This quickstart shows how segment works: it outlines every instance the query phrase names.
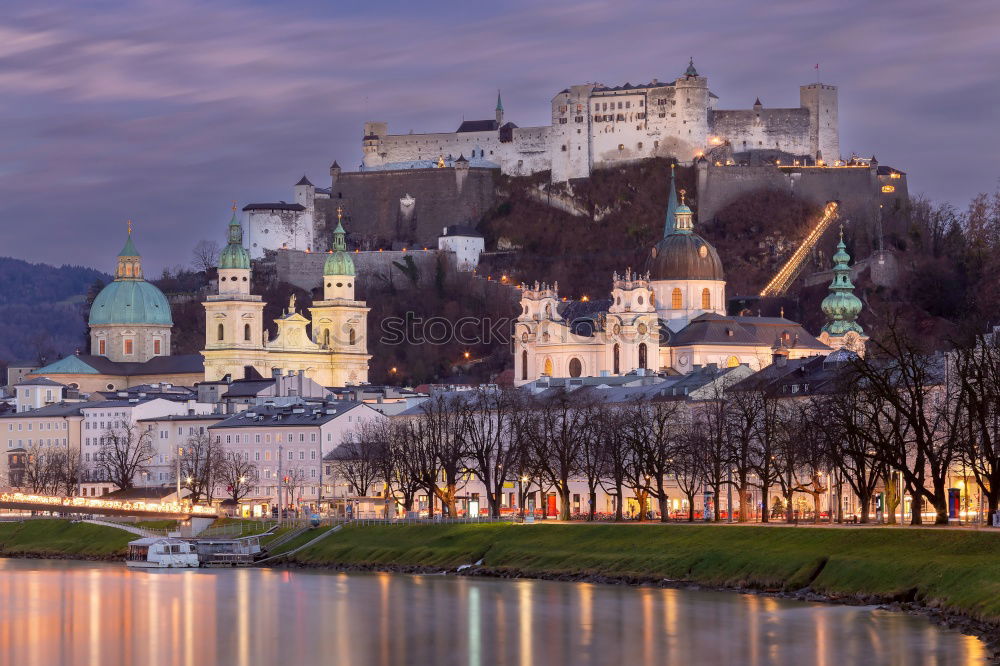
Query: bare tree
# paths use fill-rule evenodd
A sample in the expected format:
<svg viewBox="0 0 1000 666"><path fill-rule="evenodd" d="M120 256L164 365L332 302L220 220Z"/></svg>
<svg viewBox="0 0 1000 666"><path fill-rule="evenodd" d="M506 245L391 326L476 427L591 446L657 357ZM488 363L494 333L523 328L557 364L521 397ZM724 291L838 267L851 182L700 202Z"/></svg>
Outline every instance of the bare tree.
<svg viewBox="0 0 1000 666"><path fill-rule="evenodd" d="M207 272L217 266L218 260L220 253L220 245L215 241L202 239L194 247L192 253L192 265L197 270Z"/></svg>
<svg viewBox="0 0 1000 666"><path fill-rule="evenodd" d="M368 497L372 487L381 480L384 467L383 459L387 457L386 444L380 435L379 422L373 421L362 425L356 433L345 433L341 444L327 455L326 459L331 465L333 472L347 481L359 497Z"/></svg>
<svg viewBox="0 0 1000 666"><path fill-rule="evenodd" d="M134 487L134 479L137 474L146 470L146 466L155 454L150 431L140 427L133 423L124 422L120 427L107 430L101 438L96 467L104 479L108 480L120 489L130 489Z"/></svg>
<svg viewBox="0 0 1000 666"><path fill-rule="evenodd" d="M212 437L206 432L192 434L186 441L180 460L181 477L185 485L189 488L191 501L196 502L204 499L210 502L214 499L215 490L220 479L221 469L225 461L225 452L217 437Z"/></svg>
<svg viewBox="0 0 1000 666"><path fill-rule="evenodd" d="M702 486L702 478L701 469L702 459L698 450L701 445L703 437L699 431L702 426L700 423L689 421L680 425L678 436L682 445L674 455L673 468L674 477L680 490L688 502L688 522L693 522L695 514L695 498L698 491Z"/></svg>
<svg viewBox="0 0 1000 666"><path fill-rule="evenodd" d="M425 478L425 487L440 499L449 517L457 517L457 493L462 474L465 470L468 450L461 423L462 413L460 398L449 399L444 396L439 396L427 400L421 404L421 414L416 420L417 431L426 452L435 459L433 466L444 475L444 487L439 487L436 476Z"/></svg>
<svg viewBox="0 0 1000 666"><path fill-rule="evenodd" d="M1000 507L1000 336L995 332L987 336L980 336L973 345L956 350L953 361L954 377L962 396L964 411L960 413L962 421L959 425L966 435L959 440L959 455L963 464L972 471L975 480L987 502L988 515L992 516Z"/></svg>
<svg viewBox="0 0 1000 666"><path fill-rule="evenodd" d="M884 413L871 418L900 419L907 435L891 441L880 453L891 467L900 471L912 494L912 524L921 524L921 501L926 498L936 510L936 524L948 524L947 478L958 451L958 443L967 432L960 419L968 395L957 386L950 386L947 381L947 362L944 356L925 354L894 322L887 325L883 343L876 343L875 353L853 363L859 378L882 399Z"/></svg>
<svg viewBox="0 0 1000 666"><path fill-rule="evenodd" d="M251 493L259 481L259 470L256 464L233 450L224 453L218 472L218 483L225 485L228 496L237 504Z"/></svg>
<svg viewBox="0 0 1000 666"><path fill-rule="evenodd" d="M387 485L387 494L391 497L407 512L411 512L416 494L422 486L418 466L414 465L410 454L409 423L388 419L381 419L375 422L369 422L376 431L373 435L385 443L385 454L379 461L381 466L380 475Z"/></svg>
<svg viewBox="0 0 1000 666"><path fill-rule="evenodd" d="M298 502L301 502L301 496L304 492L305 480L306 476L304 470L300 468L292 468L284 471L283 476L280 481L286 492L287 502L289 506L297 506Z"/></svg>
<svg viewBox="0 0 1000 666"><path fill-rule="evenodd" d="M62 450L56 453L50 454L54 477L54 482L58 492L62 492L66 496L72 496L77 492L83 473L82 453L78 450Z"/></svg>
<svg viewBox="0 0 1000 666"><path fill-rule="evenodd" d="M857 498L860 506L860 522L868 523L872 500L879 483L883 476L883 466L870 440L881 430L880 424L870 422L867 417L872 414L880 414L884 411L867 403L879 400L878 395L864 389L851 369L847 368L831 393L813 399L813 408L823 415L821 419L827 432L830 459L840 471Z"/></svg>
<svg viewBox="0 0 1000 666"><path fill-rule="evenodd" d="M578 471L578 465L586 424L586 405L569 391L561 390L536 402L537 408L527 432L530 453L544 480L556 489L560 497L560 519L569 521L569 481Z"/></svg>
<svg viewBox="0 0 1000 666"><path fill-rule="evenodd" d="M524 410L521 398L513 389L505 388L495 389L480 387L475 390L472 399L464 402L462 406L461 426L464 430L464 439L467 443L471 470L485 486L491 516L499 518L504 482L513 479L512 472L515 468L523 438Z"/></svg>
<svg viewBox="0 0 1000 666"><path fill-rule="evenodd" d="M681 402L675 400L657 399L650 402L637 402L631 410L632 445L639 454L644 477L647 481L647 492L658 500L661 522L667 522L669 518L669 498L666 484L668 476L674 472L674 460L682 449L681 429L678 424L683 416Z"/></svg>
<svg viewBox="0 0 1000 666"><path fill-rule="evenodd" d="M58 464L54 459L56 454L41 447L32 446L28 451L21 481L21 485L34 493L56 493L59 485Z"/></svg>

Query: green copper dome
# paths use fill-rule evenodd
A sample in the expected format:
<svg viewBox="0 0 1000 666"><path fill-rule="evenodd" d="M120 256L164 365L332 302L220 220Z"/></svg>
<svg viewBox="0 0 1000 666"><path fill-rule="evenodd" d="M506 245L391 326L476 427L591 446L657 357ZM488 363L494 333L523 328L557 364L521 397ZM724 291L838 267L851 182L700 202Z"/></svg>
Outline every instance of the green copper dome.
<svg viewBox="0 0 1000 666"><path fill-rule="evenodd" d="M353 276L356 274L353 260L347 251L346 246L346 232L338 219L338 224L333 233L333 240L330 253L327 258L324 265L324 276Z"/></svg>
<svg viewBox="0 0 1000 666"><path fill-rule="evenodd" d="M228 241L227 245L220 254L218 268L221 269L239 269L250 270L250 257L248 252L244 247L242 242L243 234L242 228L234 210L229 226Z"/></svg>
<svg viewBox="0 0 1000 666"><path fill-rule="evenodd" d="M158 288L142 279L141 258L133 243L130 235L120 255L115 280L102 289L92 304L89 317L89 326L120 324L129 325L172 325L171 309L165 296Z"/></svg>
<svg viewBox="0 0 1000 666"><path fill-rule="evenodd" d="M833 256L834 266L834 277L829 287L830 293L821 303L821 308L829 322L821 329L832 336L841 336L851 331L861 334L865 333L856 320L864 306L861 301L853 292L854 286L850 279L850 270L849 266L850 256L846 251L846 246L843 240L843 230L841 234L837 250Z"/></svg>
<svg viewBox="0 0 1000 666"><path fill-rule="evenodd" d="M172 326L172 320L170 307L164 294L155 286L143 280L116 280L105 287L98 295L91 307L89 322L89 326L115 324L156 325Z"/></svg>

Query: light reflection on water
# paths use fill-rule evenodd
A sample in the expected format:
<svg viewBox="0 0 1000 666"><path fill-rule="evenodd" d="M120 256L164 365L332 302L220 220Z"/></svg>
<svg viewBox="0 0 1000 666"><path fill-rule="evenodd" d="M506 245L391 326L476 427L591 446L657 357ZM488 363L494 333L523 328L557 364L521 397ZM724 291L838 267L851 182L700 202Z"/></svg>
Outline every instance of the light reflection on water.
<svg viewBox="0 0 1000 666"><path fill-rule="evenodd" d="M506 581L438 576L364 575L253 569L156 572L130 571L120 564L0 560L0 664L35 666L90 664L98 665L193 666L202 664L303 666L324 663L346 666L413 664L523 665L532 666L670 663L687 664L811 664L833 666L852 664L947 664L982 663L986 656L979 640L933 626L920 618L862 608L807 604L757 596L715 592L526 581Z"/></svg>

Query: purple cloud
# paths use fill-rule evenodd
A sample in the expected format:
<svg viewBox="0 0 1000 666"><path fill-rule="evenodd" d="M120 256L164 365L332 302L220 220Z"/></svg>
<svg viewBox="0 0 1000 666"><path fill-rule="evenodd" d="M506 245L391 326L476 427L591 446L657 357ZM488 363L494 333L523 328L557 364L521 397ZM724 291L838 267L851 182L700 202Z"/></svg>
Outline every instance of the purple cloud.
<svg viewBox="0 0 1000 666"><path fill-rule="evenodd" d="M821 63L821 79L840 86L842 149L872 155L911 173L911 190L963 205L973 193L994 187L1000 141L989 114L1000 97L998 80L1000 5L982 0L949 5L928 1L805 3L781 0L759 3L681 2L519 2L491 5L379 3L364 11L347 11L337 3L298 4L171 1L37 7L30 2L8 4L0 22L0 217L4 233L1 253L57 263L69 262L109 268L128 217L136 220L137 242L152 270L189 261L196 240L223 235L229 202L286 198L303 171L321 185L333 158L349 169L360 162L360 127L365 119L387 120L394 131L449 131L464 117L489 117L496 88L503 88L507 116L522 126L547 122L549 98L567 84L588 81L619 83L677 76L692 55L725 108L748 107L758 94L766 106L797 105L798 85L814 79L813 63Z"/></svg>

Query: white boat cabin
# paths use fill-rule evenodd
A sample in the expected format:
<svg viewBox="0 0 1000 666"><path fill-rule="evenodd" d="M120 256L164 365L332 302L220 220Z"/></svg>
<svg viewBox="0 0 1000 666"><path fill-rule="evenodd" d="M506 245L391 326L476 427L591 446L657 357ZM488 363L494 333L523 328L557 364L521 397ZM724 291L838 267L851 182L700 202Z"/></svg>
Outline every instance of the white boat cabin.
<svg viewBox="0 0 1000 666"><path fill-rule="evenodd" d="M199 566L199 558L194 544L180 539L161 537L148 537L133 541L128 544L128 552L126 558L126 565L135 568L190 568Z"/></svg>

